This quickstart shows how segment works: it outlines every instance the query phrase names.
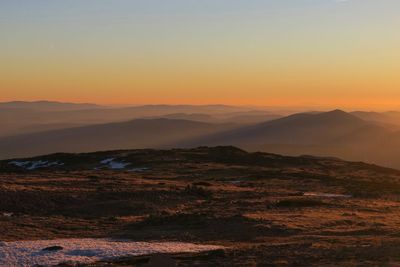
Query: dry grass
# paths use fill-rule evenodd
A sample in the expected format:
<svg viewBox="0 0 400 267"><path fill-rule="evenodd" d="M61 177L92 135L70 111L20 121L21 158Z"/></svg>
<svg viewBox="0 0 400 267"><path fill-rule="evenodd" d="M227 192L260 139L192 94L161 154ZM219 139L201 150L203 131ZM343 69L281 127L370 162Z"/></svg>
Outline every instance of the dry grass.
<svg viewBox="0 0 400 267"><path fill-rule="evenodd" d="M139 167L149 167L147 171L140 172L93 170L96 162L111 155L105 153L73 156L61 155L71 164L48 171L28 172L4 167L5 162L0 162L0 214L11 211L14 216L0 216L0 240L46 239L73 237L120 237L138 240L175 240L226 245L232 249L219 254L175 255L181 266L194 266L198 263L211 263L216 266L329 266L333 264L343 266L395 266L400 264L400 259L395 248L400 245L400 203L397 191L400 186L400 172L359 163L349 163L332 159L294 158L260 154L249 154L232 148L202 149L193 150L147 151L123 152L126 161L131 160ZM303 197L303 192L345 193L354 195L351 199ZM113 266L130 266L134 263L138 266L149 259L126 259Z"/></svg>

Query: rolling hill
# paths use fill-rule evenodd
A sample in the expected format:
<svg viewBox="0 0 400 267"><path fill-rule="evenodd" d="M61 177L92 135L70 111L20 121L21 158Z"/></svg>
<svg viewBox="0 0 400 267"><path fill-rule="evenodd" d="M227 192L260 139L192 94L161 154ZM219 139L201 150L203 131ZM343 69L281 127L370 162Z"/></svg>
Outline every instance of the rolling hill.
<svg viewBox="0 0 400 267"><path fill-rule="evenodd" d="M28 260L37 255L50 258L59 253L66 255L89 255L90 261L104 246L97 245L105 239L125 244L131 240L143 242L149 252L151 243L173 240L202 244L217 244L225 249L202 254L196 253L169 254L180 263L168 266L332 266L331 262L339 266L399 266L398 248L400 243L398 232L399 217L400 171L358 162L350 162L329 158L284 156L267 153L251 153L232 147L202 147L193 149L108 151L78 154L62 153L29 158L0 161L0 256L0 266L28 266L43 265L46 259L38 261ZM128 254L119 259L107 258L96 263L84 264L73 263L73 266L167 266L161 260L159 264L146 264L152 256ZM69 262L57 257L61 266L72 266ZM92 247L82 247L89 240ZM10 248L19 248L16 254ZM114 248L110 243L105 249Z"/></svg>
<svg viewBox="0 0 400 267"><path fill-rule="evenodd" d="M35 102L19 102L0 103L0 137L37 132L54 129L60 129L67 128L72 125L86 125L101 124L127 121L135 119L150 118L163 118L195 120L206 122L222 123L227 122L219 119L207 118L214 115L221 116L226 116L223 114L242 114L249 111L255 112L251 108L220 105L152 105L121 107L106 107L87 104L62 103L45 101ZM199 114L202 118L199 120ZM171 116L168 114L176 114Z"/></svg>
<svg viewBox="0 0 400 267"><path fill-rule="evenodd" d="M350 113L364 120L369 121L383 125L387 126L388 127L395 128L399 129L400 125L400 113L395 111L383 112L370 112L360 111L357 111Z"/></svg>
<svg viewBox="0 0 400 267"><path fill-rule="evenodd" d="M363 161L381 164L387 166L400 168L400 160L396 160L398 154L395 144L400 143L400 134L375 123L363 120L353 115L340 110L329 111L331 112L317 113L304 113L296 114L283 118L263 123L231 130L198 138L180 145L189 147L203 145L233 145L251 151L264 151L292 155L306 155L334 156L350 160ZM380 148L384 146L384 151Z"/></svg>
<svg viewBox="0 0 400 267"><path fill-rule="evenodd" d="M168 147L169 145L188 138L193 138L213 133L231 128L232 124L213 124L184 120L160 119L139 119L126 122L94 125L30 134L7 137L0 139L0 158L23 157L44 154L59 152L86 152L102 150L137 148L155 148Z"/></svg>
<svg viewBox="0 0 400 267"><path fill-rule="evenodd" d="M252 110L254 111L250 111L227 113L215 113L211 114L201 113L178 113L168 114L159 116L147 117L152 119L157 118L180 119L205 122L212 123L233 123L245 125L248 124L248 125L263 122L269 121L283 117L275 113L264 111Z"/></svg>
<svg viewBox="0 0 400 267"><path fill-rule="evenodd" d="M400 133L382 123L362 119L356 115L339 110L328 112L297 113L280 119L266 121L245 126L232 123L210 123L215 121L224 122L224 118L232 116L227 114L209 115L205 113L182 113L166 114L166 118L139 119L122 122L106 123L55 130L50 130L34 133L0 138L0 158L6 158L30 156L58 152L88 152L102 150L144 148L172 148L206 146L218 146L222 145L235 146L251 151L260 151L297 156L302 155L331 156L356 161L363 161L400 169L400 153L397 149L400 144ZM240 116L244 115L240 112L235 115ZM251 111L250 115L259 115ZM212 122L202 122L201 120L209 120Z"/></svg>
<svg viewBox="0 0 400 267"><path fill-rule="evenodd" d="M308 145L325 143L351 133L361 128L376 127L376 126L345 112L338 110L329 112L316 114L310 113L301 113L288 116L283 118L254 125L240 128L210 136L197 141L201 143L211 144L216 143L235 144L239 144L248 148L256 149L265 144L276 144L278 143L285 144Z"/></svg>

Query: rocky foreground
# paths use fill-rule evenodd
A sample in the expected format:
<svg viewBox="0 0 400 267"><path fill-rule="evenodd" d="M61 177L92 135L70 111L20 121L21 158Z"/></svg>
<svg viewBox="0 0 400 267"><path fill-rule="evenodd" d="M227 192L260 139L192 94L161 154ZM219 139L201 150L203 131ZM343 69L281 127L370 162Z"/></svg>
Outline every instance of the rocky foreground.
<svg viewBox="0 0 400 267"><path fill-rule="evenodd" d="M342 266L371 266L400 265L400 199L400 171L380 167L363 163L348 162L333 158L301 157L288 157L263 153L250 153L231 147L203 148L180 150L136 150L103 152L84 154L57 154L27 159L13 159L0 162L0 241L7 242L77 238L108 238L130 240L137 242L188 242L198 244L224 246L224 250L209 252L171 254L178 266L330 266L334 264ZM93 266L146 266L151 256L131 257L89 264Z"/></svg>

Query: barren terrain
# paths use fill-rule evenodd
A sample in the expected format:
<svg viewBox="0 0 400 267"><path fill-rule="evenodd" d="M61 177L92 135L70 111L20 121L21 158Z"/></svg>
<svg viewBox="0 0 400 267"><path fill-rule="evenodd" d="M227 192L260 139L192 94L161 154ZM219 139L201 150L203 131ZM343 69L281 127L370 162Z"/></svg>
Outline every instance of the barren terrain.
<svg viewBox="0 0 400 267"><path fill-rule="evenodd" d="M30 159L0 161L0 241L40 240L74 238L109 238L160 242L173 241L222 246L226 249L209 252L172 254L179 266L400 266L400 255L397 250L400 245L400 171L362 163L348 162L333 158L299 157L287 157L263 153L248 153L233 147L223 147L180 150L136 150L101 152L86 154L57 154ZM142 256L95 263L90 266L145 266L150 256Z"/></svg>

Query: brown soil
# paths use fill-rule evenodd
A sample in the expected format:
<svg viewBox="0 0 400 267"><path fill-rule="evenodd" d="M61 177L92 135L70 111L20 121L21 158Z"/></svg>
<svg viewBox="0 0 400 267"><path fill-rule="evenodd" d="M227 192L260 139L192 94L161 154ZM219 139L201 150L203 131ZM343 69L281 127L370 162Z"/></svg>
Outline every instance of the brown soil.
<svg viewBox="0 0 400 267"><path fill-rule="evenodd" d="M230 147L161 151L146 150L107 152L79 155L52 155L45 158L64 160L67 164L49 169L27 171L13 167L6 161L0 162L0 239L6 241L79 237L105 237L126 238L134 240L172 240L221 245L226 246L227 250L196 254L170 255L181 266L400 266L400 207L399 203L400 183L400 172L367 164L347 162L335 159L304 157L287 157L258 153L252 154ZM133 166L149 168L139 172L124 170L93 169L99 160L116 155ZM105 263L97 263L92 266L145 266L151 257L146 256ZM353 195L349 198L304 197L304 192L318 192ZM13 216L1 216L11 212Z"/></svg>

